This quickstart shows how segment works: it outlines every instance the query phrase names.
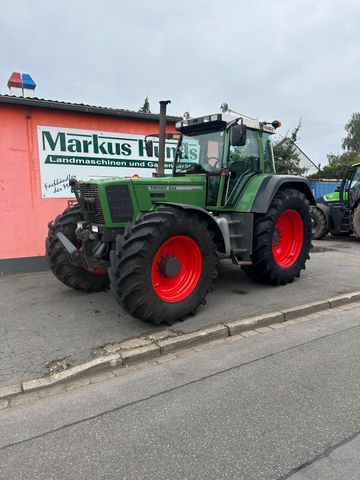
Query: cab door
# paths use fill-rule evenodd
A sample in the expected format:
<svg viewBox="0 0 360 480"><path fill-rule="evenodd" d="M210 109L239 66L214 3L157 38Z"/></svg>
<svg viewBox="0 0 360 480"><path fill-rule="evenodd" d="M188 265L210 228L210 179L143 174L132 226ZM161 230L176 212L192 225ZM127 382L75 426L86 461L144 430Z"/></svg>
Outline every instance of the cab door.
<svg viewBox="0 0 360 480"><path fill-rule="evenodd" d="M253 176L259 173L261 165L260 160L260 155L258 131L257 130L247 129L245 146L229 146L228 165L228 175L225 182L225 186L221 204L226 208L234 208L248 182Z"/></svg>

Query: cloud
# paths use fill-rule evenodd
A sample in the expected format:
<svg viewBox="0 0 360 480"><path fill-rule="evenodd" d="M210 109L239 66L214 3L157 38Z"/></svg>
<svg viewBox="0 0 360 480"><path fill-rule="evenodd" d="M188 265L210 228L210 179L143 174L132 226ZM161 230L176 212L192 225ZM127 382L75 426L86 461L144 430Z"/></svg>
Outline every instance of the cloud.
<svg viewBox="0 0 360 480"><path fill-rule="evenodd" d="M239 2L235 0L205 0L174 2L159 0L153 3L142 0L106 0L101 2L80 0L49 2L44 0L4 2L0 23L1 66L0 79L0 93L6 93L6 81L12 71L29 72L37 82L37 96L47 98L134 109L138 110L147 94L154 112L158 109L157 100L171 98L170 114L182 114L186 109L194 115L215 112L224 100L235 110L265 119L281 118L285 125L284 130L293 128L302 118L301 148L317 163L325 160L327 152L340 150L343 127L353 111L359 111L358 99L360 44L360 4L356 1L320 0L315 3L309 0Z"/></svg>

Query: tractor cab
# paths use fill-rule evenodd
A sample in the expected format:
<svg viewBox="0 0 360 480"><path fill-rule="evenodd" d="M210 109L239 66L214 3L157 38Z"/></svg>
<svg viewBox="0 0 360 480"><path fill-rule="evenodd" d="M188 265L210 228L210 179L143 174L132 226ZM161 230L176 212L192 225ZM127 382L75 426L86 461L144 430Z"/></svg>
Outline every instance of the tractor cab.
<svg viewBox="0 0 360 480"><path fill-rule="evenodd" d="M281 124L277 121L270 123L263 122L244 116L233 115L229 111L197 118L189 118L177 123L176 128L181 135L177 146L172 176L201 175L207 176L207 192L206 207L213 209L234 208L245 187L254 176L264 173L274 174L275 170L272 146L270 137Z"/></svg>

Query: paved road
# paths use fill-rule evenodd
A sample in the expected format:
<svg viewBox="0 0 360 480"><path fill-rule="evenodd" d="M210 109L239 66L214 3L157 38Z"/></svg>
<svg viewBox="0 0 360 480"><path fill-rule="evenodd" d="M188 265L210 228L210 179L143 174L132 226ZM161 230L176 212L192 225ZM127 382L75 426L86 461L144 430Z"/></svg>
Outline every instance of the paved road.
<svg viewBox="0 0 360 480"><path fill-rule="evenodd" d="M145 334L160 329L135 320L120 309L110 293L84 294L69 289L56 280L49 272L30 275L18 275L0 279L0 385L42 376L47 373L45 362L68 357L70 364L77 364L89 359L92 347ZM360 289L360 242L353 238L315 242L315 250L306 270L298 281L284 287L274 287L257 285L248 280L239 268L227 262L222 263L213 294L209 294L207 306L200 308L197 315L173 326L177 331L192 331L204 326L224 320L235 319L320 299Z"/></svg>
<svg viewBox="0 0 360 480"><path fill-rule="evenodd" d="M167 479L302 480L359 479L360 387L360 308L351 310L334 311L319 318L231 343L227 341L217 347L144 369L135 370L130 374L39 401L29 406L16 407L0 412L0 479L128 479Z"/></svg>

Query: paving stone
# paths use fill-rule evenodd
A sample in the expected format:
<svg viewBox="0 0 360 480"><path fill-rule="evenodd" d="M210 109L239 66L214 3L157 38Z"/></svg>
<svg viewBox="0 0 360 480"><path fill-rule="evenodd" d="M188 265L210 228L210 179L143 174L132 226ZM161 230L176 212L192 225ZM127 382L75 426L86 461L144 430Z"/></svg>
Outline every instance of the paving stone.
<svg viewBox="0 0 360 480"><path fill-rule="evenodd" d="M110 371L99 372L95 373L90 376L90 381L91 383L95 383L103 381L115 377L115 373L114 372L109 370Z"/></svg>
<svg viewBox="0 0 360 480"><path fill-rule="evenodd" d="M24 382L23 381L22 388L24 392L26 392L35 390L40 388L44 388L48 387L52 385L52 383L57 383L55 382L53 377L43 377L45 378L36 379Z"/></svg>
<svg viewBox="0 0 360 480"><path fill-rule="evenodd" d="M211 326L194 332L188 333L175 337L163 340L158 342L162 353L166 353L172 351L180 349L189 345L193 346L201 343L206 342L220 338L224 338L228 336L228 330L226 326L222 324Z"/></svg>
<svg viewBox="0 0 360 480"><path fill-rule="evenodd" d="M26 393L10 398L10 403L11 407L15 406L19 406L23 405L39 400L39 396L38 392L32 392L30 393Z"/></svg>
<svg viewBox="0 0 360 480"><path fill-rule="evenodd" d="M167 329L167 330L160 331L146 336L145 338L154 341L152 342L157 342L165 339L177 336L179 334L171 330Z"/></svg>
<svg viewBox="0 0 360 480"><path fill-rule="evenodd" d="M121 351L123 363L127 364L143 360L160 356L160 350L159 346L150 342L148 345L123 351Z"/></svg>
<svg viewBox="0 0 360 480"><path fill-rule="evenodd" d="M44 398L60 394L66 391L66 387L65 384L61 384L59 385L55 385L51 387L39 389L38 394L40 398Z"/></svg>
<svg viewBox="0 0 360 480"><path fill-rule="evenodd" d="M278 323L283 321L284 317L283 313L279 311L271 312L261 315L259 315L246 319L237 320L233 321L224 323L229 329L231 335L239 334L245 331L261 327L265 327L273 323Z"/></svg>
<svg viewBox="0 0 360 480"><path fill-rule="evenodd" d="M226 342L232 342L230 343L242 340L244 340L245 337L244 336L240 334L235 334L237 335L230 336L225 339Z"/></svg>
<svg viewBox="0 0 360 480"><path fill-rule="evenodd" d="M0 410L7 408L9 404L9 400L7 399L1 399L0 402Z"/></svg>
<svg viewBox="0 0 360 480"><path fill-rule="evenodd" d="M282 322L283 323L276 323L269 325L269 329L270 328L274 330L280 329L286 327L286 323Z"/></svg>
<svg viewBox="0 0 360 480"><path fill-rule="evenodd" d="M271 328L267 327L258 327L260 328L256 328L255 331L256 331L263 334L269 333L273 333L273 330Z"/></svg>
<svg viewBox="0 0 360 480"><path fill-rule="evenodd" d="M335 308L350 303L350 296L348 295L341 295L339 296L333 297L328 299L330 306L330 308Z"/></svg>
<svg viewBox="0 0 360 480"><path fill-rule="evenodd" d="M22 392L22 388L20 384L13 384L15 385L3 386L5 387L0 387L0 399L4 397L9 397L18 394Z"/></svg>
<svg viewBox="0 0 360 480"><path fill-rule="evenodd" d="M144 347L153 344L152 340L143 338L134 338L136 339L132 339L121 342L120 345L121 349L125 350L132 349L140 347Z"/></svg>
<svg viewBox="0 0 360 480"><path fill-rule="evenodd" d="M196 352L193 348L189 347L191 348L185 348L177 350L176 353L177 357L183 357L196 353Z"/></svg>
<svg viewBox="0 0 360 480"><path fill-rule="evenodd" d="M242 336L246 338L251 337L255 335L259 335L259 332L258 332L254 330L247 330L249 331L245 331L241 333Z"/></svg>
<svg viewBox="0 0 360 480"><path fill-rule="evenodd" d="M82 387L87 385L90 384L90 378L89 378L85 377L87 378L82 378L74 380L65 385L67 391Z"/></svg>
<svg viewBox="0 0 360 480"><path fill-rule="evenodd" d="M330 307L328 299L322 301L312 302L299 306L281 310L285 317L286 322L290 320L308 315L322 311L327 311Z"/></svg>
<svg viewBox="0 0 360 480"><path fill-rule="evenodd" d="M130 372L134 370L133 367L134 366L123 365L123 366L112 369L112 373L113 372L115 376L122 376L129 373Z"/></svg>
<svg viewBox="0 0 360 480"><path fill-rule="evenodd" d="M195 351L202 351L211 349L219 345L224 345L227 339L231 337L226 337L226 338L219 339L195 346L193 347Z"/></svg>
<svg viewBox="0 0 360 480"><path fill-rule="evenodd" d="M350 301L353 303L360 303L360 291L356 291L358 292L353 292L349 294L348 294L350 298Z"/></svg>
<svg viewBox="0 0 360 480"><path fill-rule="evenodd" d="M116 343L114 344L108 344L104 346L104 351L109 354L115 353L119 351L121 348L120 343Z"/></svg>
<svg viewBox="0 0 360 480"><path fill-rule="evenodd" d="M178 358L178 355L169 353L171 354L169 354L163 355L159 357L156 361L156 363L161 364L175 359Z"/></svg>

